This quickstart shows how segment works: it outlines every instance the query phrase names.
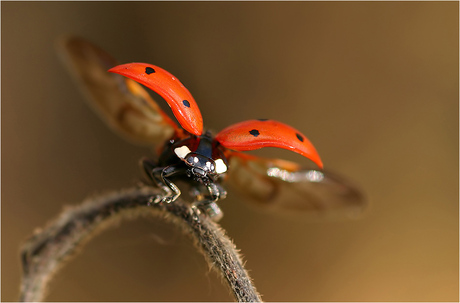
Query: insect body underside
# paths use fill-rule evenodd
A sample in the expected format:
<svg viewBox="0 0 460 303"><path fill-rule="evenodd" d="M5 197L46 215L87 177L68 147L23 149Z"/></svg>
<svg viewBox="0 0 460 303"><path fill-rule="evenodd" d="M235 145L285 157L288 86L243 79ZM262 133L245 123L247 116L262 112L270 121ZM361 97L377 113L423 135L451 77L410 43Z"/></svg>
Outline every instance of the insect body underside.
<svg viewBox="0 0 460 303"><path fill-rule="evenodd" d="M172 203L181 195L181 191L179 188L171 179L183 176L187 176L187 168L180 163L173 165L169 165L165 167L157 167L154 162L149 159L145 158L141 160L141 164L150 181L152 181L154 186L161 188L165 194L160 200L153 202L162 203ZM216 202L226 198L227 192L219 183L209 182L201 186L198 184L190 187L189 193L193 200L192 209L198 210L205 213L215 221L219 221L223 216L223 214Z"/></svg>
<svg viewBox="0 0 460 303"><path fill-rule="evenodd" d="M223 215L216 202L226 197L226 191L220 184L227 170L226 160L224 155L220 151L211 135L207 132L202 136L197 137L193 136L177 141L172 140L165 145L160 156L157 164L148 159L142 159L141 164L147 176L154 185L160 187L165 192L165 196L158 202L165 203L169 203L173 202L181 195L181 191L175 181L185 181L190 187L189 195L193 201L192 208L205 213L217 222Z"/></svg>

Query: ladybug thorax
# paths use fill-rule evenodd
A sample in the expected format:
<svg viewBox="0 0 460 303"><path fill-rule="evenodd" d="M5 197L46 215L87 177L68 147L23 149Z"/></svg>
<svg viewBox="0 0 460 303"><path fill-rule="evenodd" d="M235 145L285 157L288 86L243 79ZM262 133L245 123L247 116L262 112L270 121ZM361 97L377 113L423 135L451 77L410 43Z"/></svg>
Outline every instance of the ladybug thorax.
<svg viewBox="0 0 460 303"><path fill-rule="evenodd" d="M219 146L218 142L214 140L209 132L207 132L201 136L192 136L186 139L175 142L171 147L176 156L182 160L189 167L192 174L196 176L215 176L223 174L227 171L227 161Z"/></svg>

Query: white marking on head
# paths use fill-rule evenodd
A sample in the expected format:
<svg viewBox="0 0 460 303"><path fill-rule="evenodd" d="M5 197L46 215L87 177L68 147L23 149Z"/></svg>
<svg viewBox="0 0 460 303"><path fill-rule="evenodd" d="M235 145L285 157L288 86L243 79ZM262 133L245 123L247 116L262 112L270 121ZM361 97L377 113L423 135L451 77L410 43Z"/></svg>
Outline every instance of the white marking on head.
<svg viewBox="0 0 460 303"><path fill-rule="evenodd" d="M220 174L225 172L227 171L227 167L222 159L217 159L216 161L215 159L216 169L216 173Z"/></svg>
<svg viewBox="0 0 460 303"><path fill-rule="evenodd" d="M189 148L185 145L174 149L175 154L180 158L183 159L191 152Z"/></svg>

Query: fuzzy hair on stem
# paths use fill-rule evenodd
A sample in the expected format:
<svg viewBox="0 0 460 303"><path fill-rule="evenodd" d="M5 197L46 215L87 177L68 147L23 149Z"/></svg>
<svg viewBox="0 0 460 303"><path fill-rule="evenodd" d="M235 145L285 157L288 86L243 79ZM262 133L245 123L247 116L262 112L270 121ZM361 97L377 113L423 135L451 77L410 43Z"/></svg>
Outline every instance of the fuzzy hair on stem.
<svg viewBox="0 0 460 303"><path fill-rule="evenodd" d="M238 302L261 302L261 299L243 265L242 259L235 246L219 225L211 220L206 216L198 213L187 203L179 199L169 204L151 202L163 196L160 190L150 187L142 186L89 198L80 205L65 208L60 215L43 229L36 230L33 236L21 247L21 258L23 269L23 275L20 290L20 302L39 302L44 300L50 280L62 266L83 247L86 242L98 233L116 224L121 219L134 219L141 216L152 216L169 221L180 228L184 234L190 236L198 249L204 256L209 266L217 271L226 283Z"/></svg>

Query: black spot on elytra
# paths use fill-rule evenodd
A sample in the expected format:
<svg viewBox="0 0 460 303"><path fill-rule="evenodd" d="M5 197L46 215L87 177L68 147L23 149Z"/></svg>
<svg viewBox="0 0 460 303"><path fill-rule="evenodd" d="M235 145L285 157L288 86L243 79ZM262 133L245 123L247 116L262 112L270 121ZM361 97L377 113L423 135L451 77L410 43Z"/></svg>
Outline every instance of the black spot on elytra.
<svg viewBox="0 0 460 303"><path fill-rule="evenodd" d="M145 69L145 73L149 75L156 72L155 71L152 67L146 67Z"/></svg>
<svg viewBox="0 0 460 303"><path fill-rule="evenodd" d="M268 119L256 119L259 121L263 121L261 122L266 121L270 119Z"/></svg>
<svg viewBox="0 0 460 303"><path fill-rule="evenodd" d="M256 136L260 135L259 131L255 129L252 130L248 132L255 137L258 137Z"/></svg>
<svg viewBox="0 0 460 303"><path fill-rule="evenodd" d="M181 101L183 102L183 105L189 108L190 108L190 104L189 101L185 100Z"/></svg>
<svg viewBox="0 0 460 303"><path fill-rule="evenodd" d="M304 138L302 137L303 136L298 133L296 133L296 136L299 141L303 142L304 140Z"/></svg>

